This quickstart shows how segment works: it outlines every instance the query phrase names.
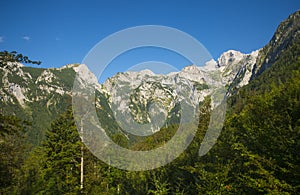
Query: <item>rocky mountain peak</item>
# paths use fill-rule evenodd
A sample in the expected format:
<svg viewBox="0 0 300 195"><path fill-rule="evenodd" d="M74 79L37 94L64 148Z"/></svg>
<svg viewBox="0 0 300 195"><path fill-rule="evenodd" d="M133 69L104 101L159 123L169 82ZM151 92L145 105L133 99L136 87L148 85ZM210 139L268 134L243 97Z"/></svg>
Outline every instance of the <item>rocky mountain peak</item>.
<svg viewBox="0 0 300 195"><path fill-rule="evenodd" d="M213 59L209 60L211 61L206 62L204 67L202 68L205 70L212 71L217 69L218 67L218 62Z"/></svg>
<svg viewBox="0 0 300 195"><path fill-rule="evenodd" d="M238 51L232 50L228 50L230 51L225 52L219 57L217 61L219 66L220 67L225 66L229 66L227 65L233 64L237 62L238 62L243 59L246 54L244 54Z"/></svg>
<svg viewBox="0 0 300 195"><path fill-rule="evenodd" d="M280 58L281 54L285 51L290 47L294 45L300 44L300 10L291 15L279 25L275 33L270 41L259 53L254 69L254 73L252 77L253 78L259 75L266 69L272 65L276 60Z"/></svg>
<svg viewBox="0 0 300 195"><path fill-rule="evenodd" d="M148 69L145 69L140 71L139 70L139 74L144 75L154 75L156 74L152 72L152 71Z"/></svg>
<svg viewBox="0 0 300 195"><path fill-rule="evenodd" d="M193 65L188 66L185 67L180 71L185 72L193 74L201 72L200 71L198 67L199 66Z"/></svg>

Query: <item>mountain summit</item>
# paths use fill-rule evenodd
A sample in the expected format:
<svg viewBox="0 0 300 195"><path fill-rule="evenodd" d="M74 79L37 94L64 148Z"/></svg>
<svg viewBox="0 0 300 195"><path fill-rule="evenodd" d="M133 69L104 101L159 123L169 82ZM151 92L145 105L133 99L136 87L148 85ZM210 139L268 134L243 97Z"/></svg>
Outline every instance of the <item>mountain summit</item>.
<svg viewBox="0 0 300 195"><path fill-rule="evenodd" d="M58 68L51 68L47 69L26 67L19 63L11 63L10 68L0 67L0 73L2 77L0 94L1 100L2 113L13 114L30 121L33 121L33 129L30 133L30 137L34 140L42 140L45 128L49 126L49 121L56 118L71 102L72 89L75 75L79 73L81 85L93 84L97 92L97 98L96 106L98 110L102 110L101 118L107 121L114 121L117 113L121 114L130 113L135 121L139 123L147 123L151 122L151 115L160 113L164 115L167 120L166 125L173 121L177 121L180 115L177 108L179 101L188 97L188 103L193 106L198 105L206 97L211 94L214 89L220 87L224 88L233 85L234 81L237 88L247 84L251 75L251 70L256 61L258 51L248 54L243 54L240 52L231 50L221 55L217 61L212 60L206 63L206 66L201 67L194 65L188 66L177 72L170 73L166 75L156 74L149 70L143 70L139 72L130 72L119 73L105 81L104 84L99 84L96 78L84 64L71 64ZM160 104L160 108L150 111L148 110L149 105L154 103ZM116 123L113 131L122 131ZM160 127L151 127L152 132L158 131ZM235 81L239 78L238 82Z"/></svg>
<svg viewBox="0 0 300 195"><path fill-rule="evenodd" d="M107 130L111 132L123 132L116 120L119 115L126 114L132 118L135 122L143 124L151 122L151 115L160 114L166 118L165 126L179 121L180 116L179 103L182 99L186 99L189 106L197 106L217 88L223 88L226 92L227 96L231 96L240 88L246 85L258 76L275 62L287 48L299 43L300 12L298 11L283 22L281 23L271 41L263 48L248 54L244 54L238 51L230 50L223 53L216 61L212 60L208 62L202 67L194 65L188 66L177 72L173 72L165 75L155 74L149 70L143 70L139 72L127 72L119 73L108 79L102 84L98 83L96 78L88 69L85 65L79 64L71 64L58 68L51 68L47 69L27 67L19 63L10 63L9 66L0 66L0 72L1 78L0 87L0 100L1 112L4 114L13 114L32 122L32 128L30 132L30 136L33 142L38 143L43 139L44 132L49 126L50 122L66 109L71 104L72 90L75 75L79 73L81 85L93 84L96 91L96 107L98 111L99 119L102 123L106 124ZM151 126L151 132L159 131L159 127ZM156 109L150 109L152 104L159 105Z"/></svg>

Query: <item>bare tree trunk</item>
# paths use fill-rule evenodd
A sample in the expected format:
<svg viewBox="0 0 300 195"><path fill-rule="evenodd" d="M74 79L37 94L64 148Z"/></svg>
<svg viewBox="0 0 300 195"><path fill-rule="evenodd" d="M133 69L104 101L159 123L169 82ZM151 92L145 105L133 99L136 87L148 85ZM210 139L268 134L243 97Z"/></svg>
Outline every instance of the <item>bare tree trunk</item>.
<svg viewBox="0 0 300 195"><path fill-rule="evenodd" d="M83 150L83 146L81 146L81 162L80 177L80 188L82 192L83 187L84 177L83 178L84 174L83 176L84 170L84 165L83 167L84 163L83 153L84 155Z"/></svg>
<svg viewBox="0 0 300 195"><path fill-rule="evenodd" d="M83 148L83 143L84 145L83 140L83 135L82 137L83 133L83 129L82 120L81 118L81 127L80 132L81 130L81 136L82 140L80 141L82 141L81 152L81 157L80 172L80 188L81 192L82 192L84 184L84 162L83 153L84 155Z"/></svg>

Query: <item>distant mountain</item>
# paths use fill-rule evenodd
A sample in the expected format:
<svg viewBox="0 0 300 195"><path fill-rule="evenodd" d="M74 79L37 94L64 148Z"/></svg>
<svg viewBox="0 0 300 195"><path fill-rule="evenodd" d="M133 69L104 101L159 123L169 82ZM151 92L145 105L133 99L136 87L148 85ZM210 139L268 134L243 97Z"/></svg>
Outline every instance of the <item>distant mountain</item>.
<svg viewBox="0 0 300 195"><path fill-rule="evenodd" d="M1 80L0 85L0 102L2 114L9 115L13 114L32 123L32 127L29 132L29 138L34 143L38 143L42 140L45 131L49 126L50 122L59 116L67 107L71 102L71 91L75 74L75 71L71 68L51 69L33 68L24 66L19 63L9 63L6 67L1 66L0 69Z"/></svg>
<svg viewBox="0 0 300 195"><path fill-rule="evenodd" d="M191 98L189 102L192 105L197 105L216 88L230 86L240 73L242 69L251 70L255 62L258 51L248 54L243 54L237 51L230 51L226 52L216 61L212 60L205 65L207 66L199 67L194 65L183 68L180 72L176 72L165 75L155 74L149 70L145 70L138 72L128 72L120 73L110 78L103 84L94 83L97 93L97 101L96 106L104 119L114 121L114 115L112 107L119 111L120 114L130 111L134 120L140 123L146 123L150 122L150 113L148 111L149 104L155 102L163 106L152 110L153 114L161 113L167 118L169 122L178 120L179 116L179 110L175 108L181 98L187 98L178 92L183 89L191 94L184 94ZM7 114L13 114L32 122L32 128L30 135L32 141L38 143L43 137L43 133L51 121L66 109L68 105L71 105L71 95L74 79L76 72L80 72L83 81L88 82L90 72L85 65L79 64L70 64L60 68L53 68L47 69L26 67L19 63L11 63L6 67L1 67L0 72L2 79L0 84L1 88L0 92L2 113ZM240 87L247 84L251 75L251 71L247 71L237 86ZM151 127L151 132L159 131L158 127ZM120 129L116 123L113 129ZM105 118L102 114L106 114Z"/></svg>
<svg viewBox="0 0 300 195"><path fill-rule="evenodd" d="M71 64L58 68L47 69L26 67L19 63L10 63L5 66L0 66L0 105L2 114L12 114L32 122L32 126L29 131L29 137L32 143L37 144L43 139L44 133L54 119L71 105L73 84L76 73L80 75L82 85L92 82L96 90L96 106L100 122L110 134L123 133L128 137L128 133L122 131L120 124L116 122L126 116L125 120L130 125L132 118L136 123L145 124L157 119L150 117L156 115L165 119L164 126L178 122L180 115L179 103L181 99L188 97L188 105L196 106L217 89L223 89L228 97L235 93L238 89L248 84L274 63L285 50L295 44L299 44L300 12L297 12L281 23L271 41L263 48L248 54L244 54L238 51L230 50L222 54L217 60L211 60L201 67L194 65L188 66L177 72L170 73L166 75L155 74L149 70L145 70L138 72L127 72L119 73L108 79L102 85L92 80L92 74L84 64ZM151 133L158 131L160 126L152 126L147 130Z"/></svg>

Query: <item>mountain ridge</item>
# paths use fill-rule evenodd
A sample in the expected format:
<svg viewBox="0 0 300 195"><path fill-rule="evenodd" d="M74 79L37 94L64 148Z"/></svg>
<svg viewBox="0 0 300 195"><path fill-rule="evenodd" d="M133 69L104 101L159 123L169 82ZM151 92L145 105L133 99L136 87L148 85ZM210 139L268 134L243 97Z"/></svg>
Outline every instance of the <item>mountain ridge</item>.
<svg viewBox="0 0 300 195"><path fill-rule="evenodd" d="M114 103L121 106L116 107L122 113L130 106L128 101L124 102L123 100L127 99L140 105L133 106L131 103L131 112L136 112L133 117L137 121L141 123L150 122L149 114L145 109L149 103L148 101L154 102L156 101L161 103L168 108L164 115L179 115L169 113L183 97L179 97L176 90L177 86L185 86L185 88L190 90L191 104L195 105L204 100L205 97L211 93L210 87L223 87L233 81L238 71L234 69L229 69L224 66L218 66L218 62L212 60L207 64L210 66L199 67L194 65L185 67L180 71L162 75L156 74L149 70L143 70L139 72L130 72L119 73L108 79L102 84L98 83L94 76L84 64L70 64L57 68L33 68L25 66L20 63L12 63L8 65L13 68L9 69L1 67L0 72L2 76L1 90L0 90L2 113L12 114L30 121L41 120L34 118L41 113L38 111L35 115L37 104L45 108L43 109L47 114L41 115L52 120L58 116L66 106L59 102L63 99L71 104L72 85L74 81L75 75L81 72L82 82L92 82L97 90L102 96L107 98L108 103L112 108L112 103L118 99L122 102ZM122 94L122 97L113 96L115 92L125 88L131 89L128 91L133 91L140 90L135 95L128 98L123 96L128 93ZM44 130L40 130L41 132L37 133L38 140L42 140ZM34 128L44 128L49 126L38 123ZM224 74L227 70L224 80L220 79L220 74ZM234 63L239 61L231 60L230 66L235 67ZM100 103L96 102L98 109L101 109ZM251 54L243 54L244 57ZM155 98L149 97L154 94ZM133 107L139 110L135 111ZM139 98L143 94L143 98ZM170 92L167 91L173 88Z"/></svg>
<svg viewBox="0 0 300 195"><path fill-rule="evenodd" d="M160 75L148 70L136 72L131 71L119 73L107 79L103 84L99 84L96 77L91 73L85 65L79 64L70 64L57 68L35 68L24 66L19 63L7 63L6 66L0 66L1 85L0 96L1 114L12 114L29 121L33 123L32 131L30 133L33 140L36 139L38 144L43 138L44 132L49 126L51 121L58 117L72 102L72 91L75 75L80 74L80 81L82 85L89 83L93 84L96 90L96 107L101 115L102 123L113 123L112 127L106 126L111 131L115 131L124 133L116 120L117 113L125 113L130 114L135 121L142 124L151 122L151 115L160 113L164 115L167 119L164 125L168 125L172 121L177 121L180 116L177 106L181 99L187 99L190 105L196 106L208 96L216 89L221 88L226 92L226 96L228 97L236 93L238 89L246 85L271 66L272 62L278 58L284 49L296 44L300 41L296 36L299 35L300 10L280 24L273 37L269 43L261 49L246 54L233 50L229 50L225 52L216 60L211 60L201 67L194 65L184 67L180 72L173 72L166 75ZM157 108L157 112L151 113L149 109L152 104L157 104L163 107ZM155 132L159 130L151 126L151 131Z"/></svg>

